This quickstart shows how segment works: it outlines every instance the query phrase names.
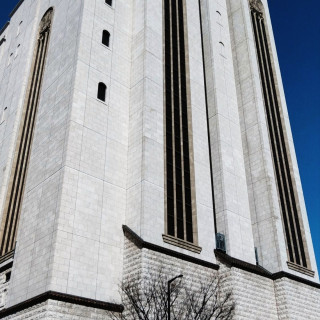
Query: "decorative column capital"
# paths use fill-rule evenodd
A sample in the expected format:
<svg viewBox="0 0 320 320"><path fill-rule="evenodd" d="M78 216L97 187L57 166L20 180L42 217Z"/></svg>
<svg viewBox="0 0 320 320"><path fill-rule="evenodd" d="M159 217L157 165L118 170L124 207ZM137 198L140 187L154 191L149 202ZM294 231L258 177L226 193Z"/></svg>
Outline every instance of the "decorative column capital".
<svg viewBox="0 0 320 320"><path fill-rule="evenodd" d="M262 16L263 9L263 5L261 1L262 0L250 0L250 6L251 10L253 10L261 14Z"/></svg>
<svg viewBox="0 0 320 320"><path fill-rule="evenodd" d="M40 34L41 34L49 30L51 26L52 21L53 9L49 9L51 10L48 10L42 19L40 25Z"/></svg>

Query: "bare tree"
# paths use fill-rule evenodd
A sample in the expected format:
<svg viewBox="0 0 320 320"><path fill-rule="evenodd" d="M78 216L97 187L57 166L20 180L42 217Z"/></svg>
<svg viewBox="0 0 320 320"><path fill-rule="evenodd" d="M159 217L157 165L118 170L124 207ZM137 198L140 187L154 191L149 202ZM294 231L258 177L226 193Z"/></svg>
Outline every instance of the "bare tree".
<svg viewBox="0 0 320 320"><path fill-rule="evenodd" d="M186 277L178 279L172 283L170 293L170 315L172 320L208 320L212 319L223 320L229 320L233 319L235 305L233 301L231 292L222 290L222 278L217 274L210 277L205 277L200 281ZM120 289L124 307L124 313L110 313L111 318L115 320L168 320L168 292L167 285L170 277L161 270L151 272L147 272L147 275L141 276L141 274L129 277L122 282Z"/></svg>

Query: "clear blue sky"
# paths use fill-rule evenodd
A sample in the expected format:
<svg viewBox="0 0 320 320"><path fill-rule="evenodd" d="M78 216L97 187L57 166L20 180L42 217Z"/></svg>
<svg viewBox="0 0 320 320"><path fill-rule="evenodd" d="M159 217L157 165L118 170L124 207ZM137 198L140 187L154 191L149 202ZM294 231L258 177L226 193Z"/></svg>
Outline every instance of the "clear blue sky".
<svg viewBox="0 0 320 320"><path fill-rule="evenodd" d="M320 0L307 0L306 4L300 0L269 0L269 3L280 63L294 139L308 214L318 265L320 269L320 21L319 17L320 5ZM0 9L0 28L6 23L10 11L19 0L1 0ZM301 8L305 4L306 8Z"/></svg>
<svg viewBox="0 0 320 320"><path fill-rule="evenodd" d="M269 0L269 6L278 53L291 124L298 162L311 230L318 267L320 269L320 21L319 17L320 5L319 0L310 0L303 2L299 0ZM307 5L303 10L302 5Z"/></svg>

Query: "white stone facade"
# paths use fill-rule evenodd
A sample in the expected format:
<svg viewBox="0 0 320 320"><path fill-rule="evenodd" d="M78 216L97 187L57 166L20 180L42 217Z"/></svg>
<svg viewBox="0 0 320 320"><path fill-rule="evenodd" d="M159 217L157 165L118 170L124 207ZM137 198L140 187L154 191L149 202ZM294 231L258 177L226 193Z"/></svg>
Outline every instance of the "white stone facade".
<svg viewBox="0 0 320 320"><path fill-rule="evenodd" d="M47 292L55 292L87 299L120 304L118 285L122 278L134 268L143 269L141 265L169 263L178 271L184 266L190 274L196 273L198 265L144 248L139 249L124 237L122 226L126 225L147 243L211 264L218 264L233 288L236 304L236 319L302 319L307 311L308 319L317 319L320 302L320 289L305 283L319 280L294 148L269 15L267 1L262 1L266 15L291 164L311 270L315 272L314 278L287 267L287 252L273 166L248 0L184 0L189 75L195 195L193 202L197 213L197 236L201 254L163 242L165 230L164 51L163 0L113 0L111 7L101 0L23 0L11 18L10 23L0 35L0 75L1 122L0 127L0 218L4 207L33 56L39 23L45 12L53 6L54 14L49 46L36 121L10 282L0 284L0 297L7 289L4 308L8 309ZM107 313L99 308L77 307L70 303L50 299L10 315L4 319L107 319ZM215 231L226 235L227 255L255 266L255 246L258 252L260 265L271 273L285 272L290 274L274 280L228 264L216 257ZM98 82L106 83L107 93L105 103L97 99ZM110 32L109 48L101 43L103 29ZM290 275L300 277L304 283L291 279ZM0 260L1 271L7 263Z"/></svg>
<svg viewBox="0 0 320 320"><path fill-rule="evenodd" d="M262 264L265 268L273 272L281 270L289 271L286 263L287 259L287 254L276 183L271 154L271 149L265 115L262 88L260 79L252 26L247 1L235 0L228 2L229 21L231 28L232 47L234 55L239 111L241 124L242 140L244 150L251 217L255 245L259 250L259 257ZM268 32L276 77L279 99L282 107L281 112L285 126L284 130L286 142L289 148L289 160L291 169L293 173L293 179L303 222L303 226L311 265L311 269L315 271L315 279L318 279L317 269L303 195L295 153L284 93L273 35L267 1L262 1L264 7Z"/></svg>

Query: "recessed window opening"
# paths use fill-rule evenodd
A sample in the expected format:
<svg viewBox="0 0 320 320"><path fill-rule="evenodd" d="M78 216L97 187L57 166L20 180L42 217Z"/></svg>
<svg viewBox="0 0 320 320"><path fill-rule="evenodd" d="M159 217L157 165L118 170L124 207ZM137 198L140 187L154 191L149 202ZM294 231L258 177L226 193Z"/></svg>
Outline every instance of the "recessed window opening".
<svg viewBox="0 0 320 320"><path fill-rule="evenodd" d="M103 30L102 37L102 44L103 44L108 47L109 47L110 43L110 34L107 30Z"/></svg>
<svg viewBox="0 0 320 320"><path fill-rule="evenodd" d="M220 54L223 56L225 56L225 47L224 43L220 41L219 43L220 47Z"/></svg>
<svg viewBox="0 0 320 320"><path fill-rule="evenodd" d="M100 82L98 86L98 91L97 98L102 101L105 102L106 98L106 91L107 87L104 83Z"/></svg>
<svg viewBox="0 0 320 320"><path fill-rule="evenodd" d="M16 58L18 56L20 48L19 50L20 46L20 43L17 47L16 51L15 52L14 58Z"/></svg>
<svg viewBox="0 0 320 320"><path fill-rule="evenodd" d="M220 23L218 24L222 25L222 16L220 11L216 11L217 15L217 23Z"/></svg>
<svg viewBox="0 0 320 320"><path fill-rule="evenodd" d="M105 0L105 3L110 6L112 6L112 0Z"/></svg>
<svg viewBox="0 0 320 320"><path fill-rule="evenodd" d="M191 112L190 112L187 86L188 80L186 75L188 71L186 38L184 21L185 15L185 11L183 1L164 1L164 12L165 34L164 44L165 48L165 105L164 105L165 117L166 170L166 230L167 235L182 240L192 243L197 243L196 232L196 210L193 203L193 166L191 129L190 122Z"/></svg>
<svg viewBox="0 0 320 320"><path fill-rule="evenodd" d="M6 204L2 215L0 231L0 256L2 257L14 251L16 244L16 240L23 197L24 186L26 181L29 156L32 148L33 134L35 127L35 122L39 101L39 93L41 91L46 59L49 43L50 34L53 16L53 8L50 8L45 14L41 20L39 25L38 40L35 44L32 66L30 72L27 93L24 104L18 131L17 143L15 146L15 154L17 155L12 162L10 176L5 199ZM7 274L5 279L9 280L10 274Z"/></svg>
<svg viewBox="0 0 320 320"><path fill-rule="evenodd" d="M10 272L6 273L5 278L6 278L5 281L8 282L11 278L11 270Z"/></svg>
<svg viewBox="0 0 320 320"><path fill-rule="evenodd" d="M4 36L1 40L0 38L0 47L6 40L6 38Z"/></svg>
<svg viewBox="0 0 320 320"><path fill-rule="evenodd" d="M273 67L273 57L268 38L268 27L266 24L261 0L256 1L251 1L251 18L255 43L261 83L268 130L270 138L271 153L274 167L282 218L289 261L305 268L309 268L309 260L307 248L305 244L303 224L299 209L299 202L296 196L295 189L294 176L290 164L290 153L286 141L285 124L282 118L282 109L281 102L278 97L277 76Z"/></svg>
<svg viewBox="0 0 320 320"><path fill-rule="evenodd" d="M1 120L0 124L2 124L6 119L7 112L7 108L6 106L3 110L1 118Z"/></svg>
<svg viewBox="0 0 320 320"><path fill-rule="evenodd" d="M17 36L20 34L21 30L21 26L23 22L22 20L19 24L17 31Z"/></svg>
<svg viewBox="0 0 320 320"><path fill-rule="evenodd" d="M8 60L8 65L10 65L12 61L13 55L13 53L11 53Z"/></svg>

